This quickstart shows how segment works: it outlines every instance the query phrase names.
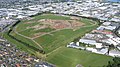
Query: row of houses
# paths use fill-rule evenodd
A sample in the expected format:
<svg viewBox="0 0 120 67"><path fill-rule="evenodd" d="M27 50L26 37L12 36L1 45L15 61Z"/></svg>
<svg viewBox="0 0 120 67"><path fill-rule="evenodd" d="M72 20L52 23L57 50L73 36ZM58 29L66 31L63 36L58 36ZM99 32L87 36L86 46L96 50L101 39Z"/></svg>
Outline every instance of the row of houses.
<svg viewBox="0 0 120 67"><path fill-rule="evenodd" d="M27 5L25 6L21 4L21 6L19 7L17 6L14 6L14 8L1 8L0 11L0 16L4 17L6 16L8 18L22 18L37 14L37 13L46 12L56 13L65 14L77 15L78 16L91 17L96 18L102 20L106 20L119 22L120 21L119 17L118 13L119 15L120 4L114 3L103 3L102 1L102 3L94 1L82 1L80 2L67 2L55 3L39 4ZM17 7L16 9L15 7Z"/></svg>
<svg viewBox="0 0 120 67"><path fill-rule="evenodd" d="M48 4L50 5L46 7L43 11L49 11L53 13L57 13L66 14L74 15L86 17L91 17L106 21L108 20L111 21L116 21L116 22L120 21L118 14L119 12L120 5L118 4L116 4L112 3L114 4L108 3L102 3L91 1L86 1L84 2L79 3L77 2L70 2L60 3L56 3Z"/></svg>
<svg viewBox="0 0 120 67"><path fill-rule="evenodd" d="M56 66L47 62L43 61L40 59L34 56L30 55L27 53L22 51L17 48L16 47L15 45L11 44L6 40L4 38L0 37L0 67L54 67Z"/></svg>
<svg viewBox="0 0 120 67"><path fill-rule="evenodd" d="M7 19L1 18L0 21L0 31L2 31L8 26L15 23L17 21L12 19Z"/></svg>

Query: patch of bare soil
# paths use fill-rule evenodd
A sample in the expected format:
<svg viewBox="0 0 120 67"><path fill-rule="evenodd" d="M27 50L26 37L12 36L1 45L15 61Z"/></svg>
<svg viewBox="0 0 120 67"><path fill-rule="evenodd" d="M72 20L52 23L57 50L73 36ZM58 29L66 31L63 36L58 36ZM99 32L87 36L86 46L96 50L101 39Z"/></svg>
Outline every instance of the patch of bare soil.
<svg viewBox="0 0 120 67"><path fill-rule="evenodd" d="M50 28L57 29L70 28L71 29L79 27L84 25L85 24L76 20L56 20L46 19L42 19L37 22L40 22L44 25L48 25Z"/></svg>
<svg viewBox="0 0 120 67"><path fill-rule="evenodd" d="M40 24L33 26L30 27L30 26L25 29L27 29L34 28L32 29L37 30L47 28L47 26L45 25L38 25Z"/></svg>
<svg viewBox="0 0 120 67"><path fill-rule="evenodd" d="M81 18L77 17L72 16L71 18L70 16L70 19L75 20L81 20L79 19Z"/></svg>
<svg viewBox="0 0 120 67"><path fill-rule="evenodd" d="M25 29L28 29L33 28L34 30L34 31L42 29L49 28L57 30L66 29L73 29L74 31L78 29L79 28L85 24L77 20L58 20L46 19L42 19L37 21L38 23L38 24L34 26L30 26ZM32 38L33 37L34 38L35 36L35 38L40 36L41 35L45 34L47 32L41 32L33 34Z"/></svg>
<svg viewBox="0 0 120 67"><path fill-rule="evenodd" d="M32 37L33 39L39 37L39 36L47 33L44 32L38 32L40 33L35 33Z"/></svg>

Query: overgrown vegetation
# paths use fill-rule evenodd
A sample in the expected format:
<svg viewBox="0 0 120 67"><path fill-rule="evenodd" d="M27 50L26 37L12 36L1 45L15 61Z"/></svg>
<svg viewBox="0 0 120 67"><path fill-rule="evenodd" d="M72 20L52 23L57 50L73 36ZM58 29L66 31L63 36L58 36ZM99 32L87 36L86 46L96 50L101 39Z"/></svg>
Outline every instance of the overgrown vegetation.
<svg viewBox="0 0 120 67"><path fill-rule="evenodd" d="M106 67L120 67L120 57L115 57L111 60L113 61L109 61L107 66L103 66Z"/></svg>

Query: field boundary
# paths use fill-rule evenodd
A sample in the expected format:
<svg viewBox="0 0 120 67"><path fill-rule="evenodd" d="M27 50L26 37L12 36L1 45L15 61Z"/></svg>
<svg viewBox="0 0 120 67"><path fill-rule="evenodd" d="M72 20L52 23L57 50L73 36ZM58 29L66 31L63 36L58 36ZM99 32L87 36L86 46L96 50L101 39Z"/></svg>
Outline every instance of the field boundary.
<svg viewBox="0 0 120 67"><path fill-rule="evenodd" d="M43 47L33 39L24 35L21 34L16 31L17 26L13 29L16 34L28 39L30 39L32 41L41 48L43 49Z"/></svg>

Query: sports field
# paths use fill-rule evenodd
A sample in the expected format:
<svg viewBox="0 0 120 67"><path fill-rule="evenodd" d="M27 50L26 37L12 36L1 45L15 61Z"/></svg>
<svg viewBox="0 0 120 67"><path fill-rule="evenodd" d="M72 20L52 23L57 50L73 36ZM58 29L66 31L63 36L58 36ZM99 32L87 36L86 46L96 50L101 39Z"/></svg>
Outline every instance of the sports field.
<svg viewBox="0 0 120 67"><path fill-rule="evenodd" d="M37 52L35 49L39 49L45 51L45 55L42 55L47 57L45 58L47 61L56 65L59 67L75 67L76 64L80 64L86 67L90 66L91 65L92 67L97 65L100 66L101 66L107 63L107 61L111 60L111 57L109 57L101 55L95 54L89 52L73 49L64 47L66 46L66 45L75 39L75 38L84 36L84 35L94 29L98 26L96 21L91 20L89 19L77 17L71 16L62 16L54 14L41 14L43 15L34 16L36 17L31 17L31 19L25 20L21 20L21 22L13 28L12 32L9 34L11 35L15 37L15 38L20 40L21 41L19 42L15 40L10 37L6 34L4 36L12 43L17 45L20 49L35 55L40 58L41 55L38 50ZM96 60L96 62L92 62L90 61L95 61ZM21 42L22 40L22 43L19 43ZM100 57L102 59L99 59ZM29 45L24 45L27 44ZM98 59L96 59L97 57ZM24 43L26 44L23 44ZM30 48L31 47L33 48Z"/></svg>
<svg viewBox="0 0 120 67"><path fill-rule="evenodd" d="M59 67L74 67L78 64L82 65L84 67L103 67L103 65L107 65L109 63L107 62L113 59L110 57L109 57L102 55L97 54L82 50L72 49L73 48L60 47L60 48L48 55L47 60L47 61L56 65Z"/></svg>

